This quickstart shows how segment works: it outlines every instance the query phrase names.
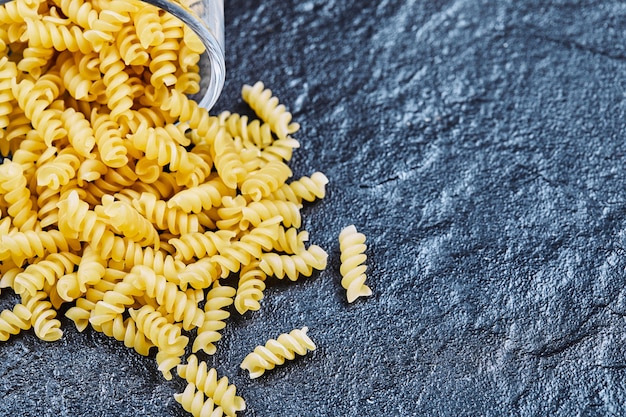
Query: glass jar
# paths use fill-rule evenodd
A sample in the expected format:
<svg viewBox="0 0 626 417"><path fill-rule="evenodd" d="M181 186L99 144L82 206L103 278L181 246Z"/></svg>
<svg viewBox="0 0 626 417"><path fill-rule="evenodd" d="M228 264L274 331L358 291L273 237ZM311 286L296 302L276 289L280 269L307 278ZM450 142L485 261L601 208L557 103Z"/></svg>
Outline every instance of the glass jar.
<svg viewBox="0 0 626 417"><path fill-rule="evenodd" d="M181 20L197 34L205 46L206 50L199 63L201 79L200 92L191 97L198 102L200 106L209 109L215 104L223 88L225 77L224 36L224 11L223 0L187 0L185 8L176 0L142 0L168 12Z"/></svg>
<svg viewBox="0 0 626 417"><path fill-rule="evenodd" d="M215 104L223 88L225 77L224 38L224 11L223 0L184 0L186 6L182 6L180 2L175 0L141 0L166 11L178 18L192 29L198 36L204 44L206 51L201 58L199 63L201 80L200 87L200 92L191 97L202 107L209 109ZM0 0L0 5L10 2L12 0Z"/></svg>

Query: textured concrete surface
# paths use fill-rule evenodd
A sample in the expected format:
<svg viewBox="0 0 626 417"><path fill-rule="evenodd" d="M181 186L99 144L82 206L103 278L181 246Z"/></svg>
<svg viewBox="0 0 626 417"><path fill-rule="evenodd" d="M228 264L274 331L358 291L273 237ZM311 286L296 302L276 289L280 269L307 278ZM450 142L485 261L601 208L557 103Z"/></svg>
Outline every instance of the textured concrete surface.
<svg viewBox="0 0 626 417"><path fill-rule="evenodd" d="M226 1L227 83L216 109L246 110L239 98L240 85L262 80L285 102L303 127L297 136L302 145L291 164L297 177L320 169L331 179L328 198L305 209L305 222L312 241L330 251L329 269L297 284L278 284L268 290L261 311L231 319L211 363L236 383L249 408L240 416L448 416L616 416L626 414L626 294L624 290L626 238L626 5L621 1L528 0L386 1ZM0 416L185 416L171 395L184 387L180 380L163 381L152 358L142 358L118 343L91 331L79 334L67 323L63 340L46 345L29 332L0 346ZM237 366L254 345L305 324L319 350L251 382ZM337 235L342 227L352 223L369 236L369 276L374 295L349 306L339 285ZM15 301L3 292L0 307Z"/></svg>

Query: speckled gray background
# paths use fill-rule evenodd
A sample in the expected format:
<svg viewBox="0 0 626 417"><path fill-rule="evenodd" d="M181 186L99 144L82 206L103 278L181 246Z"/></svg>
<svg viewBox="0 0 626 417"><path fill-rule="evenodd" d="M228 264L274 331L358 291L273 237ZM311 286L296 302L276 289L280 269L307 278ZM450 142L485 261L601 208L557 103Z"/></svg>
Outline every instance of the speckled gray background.
<svg viewBox="0 0 626 417"><path fill-rule="evenodd" d="M262 80L286 103L303 129L296 135L302 145L291 164L297 177L321 170L330 178L327 199L308 206L303 216L312 241L330 253L328 270L295 284L280 283L267 291L261 311L230 320L211 364L235 383L249 407L241 416L597 416L616 416L626 414L626 294L624 290L626 231L626 4L622 1L527 0L387 1L235 1L226 1L227 81L216 110L247 111L239 98L240 85ZM185 386L179 379L164 381L151 358L144 358L101 335L88 331L80 335L66 320L65 337L56 343L39 342L30 331L0 346L0 416L185 416L172 395ZM237 365L256 344L306 324L319 350L253 381ZM351 222L369 236L369 273L373 297L348 305L339 286L337 233ZM0 306L7 307L16 299L3 291Z"/></svg>

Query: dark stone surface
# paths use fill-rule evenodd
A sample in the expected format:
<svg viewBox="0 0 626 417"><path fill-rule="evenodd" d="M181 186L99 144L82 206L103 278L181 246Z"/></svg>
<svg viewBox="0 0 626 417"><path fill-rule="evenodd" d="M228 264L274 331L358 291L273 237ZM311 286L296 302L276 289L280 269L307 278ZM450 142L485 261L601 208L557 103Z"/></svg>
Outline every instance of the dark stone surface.
<svg viewBox="0 0 626 417"><path fill-rule="evenodd" d="M328 270L295 284L278 284L267 291L262 311L231 319L211 363L236 384L249 407L241 416L396 416L423 415L614 416L626 414L626 294L624 290L626 233L626 103L626 6L623 1L526 0L390 1L226 1L227 83L216 109L246 110L239 98L240 85L262 80L285 102L303 128L297 135L302 145L291 164L297 177L321 170L331 179L328 198L307 207L304 220L314 242L331 253ZM186 416L172 395L185 385L179 380L164 382L152 358L143 358L104 336L88 331L80 335L66 322L64 339L55 343L39 342L30 331L0 346L0 416ZM319 350L252 381L237 366L254 345L306 324ZM339 283L337 235L343 226L353 223L368 236L371 296L348 306ZM0 303L9 306L14 300L3 292Z"/></svg>

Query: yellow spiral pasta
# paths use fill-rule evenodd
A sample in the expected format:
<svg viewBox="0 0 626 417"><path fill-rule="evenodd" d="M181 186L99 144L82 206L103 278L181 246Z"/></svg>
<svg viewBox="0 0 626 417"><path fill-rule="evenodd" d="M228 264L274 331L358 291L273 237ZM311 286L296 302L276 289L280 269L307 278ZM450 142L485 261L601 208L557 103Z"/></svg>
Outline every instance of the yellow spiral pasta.
<svg viewBox="0 0 626 417"><path fill-rule="evenodd" d="M187 154L190 169L184 171L182 170L176 171L176 183L188 188L191 187L195 187L203 183L211 175L212 169L212 160L207 161L208 158L193 152L198 150L195 146L192 152Z"/></svg>
<svg viewBox="0 0 626 417"><path fill-rule="evenodd" d="M197 336L194 341L192 347L192 352L197 352L201 350L210 355L214 354L216 350L214 343L221 339L221 335L219 331L223 329L226 325L224 321L230 316L230 313L223 309L233 303L233 298L237 292L233 287L214 285L214 287L208 292L204 308L204 321L197 331Z"/></svg>
<svg viewBox="0 0 626 417"><path fill-rule="evenodd" d="M236 233L226 230L219 230L215 232L210 231L202 233L199 232L182 234L179 238L173 238L168 241L176 250L176 258L188 261L194 258L198 258L215 255L222 250L229 246L231 239L235 237Z"/></svg>
<svg viewBox="0 0 626 417"><path fill-rule="evenodd" d="M282 222L285 227L295 227L297 228L301 226L300 205L294 203L281 200L275 200L265 199L256 202L252 202L242 209L243 219L256 227L262 222L277 216L282 217Z"/></svg>
<svg viewBox="0 0 626 417"><path fill-rule="evenodd" d="M143 296L144 291L137 288L132 281L133 276L125 275L124 279L116 283L112 289L107 291L103 294L102 299L96 302L90 314L89 322L94 326L100 326L109 321L114 320L117 315L122 313L129 307L135 304L135 297Z"/></svg>
<svg viewBox="0 0 626 417"><path fill-rule="evenodd" d="M13 288L14 284L14 279L16 275L24 270L11 261L5 261L0 264L0 288ZM0 220L0 227L2 223Z"/></svg>
<svg viewBox="0 0 626 417"><path fill-rule="evenodd" d="M9 116L13 111L14 107L13 100L13 95L11 89L12 80L14 80L17 76L17 68L14 62L9 61L8 57L2 57L0 60L0 128L5 128L8 126L10 121ZM4 142L0 138L0 143L8 143L8 141Z"/></svg>
<svg viewBox="0 0 626 417"><path fill-rule="evenodd" d="M328 183L328 179L322 172L315 172L309 177L302 177L299 179L283 185L271 195L272 197L279 200L285 200L299 204L305 201L311 202L325 197L326 193L325 187Z"/></svg>
<svg viewBox="0 0 626 417"><path fill-rule="evenodd" d="M95 108L90 117L101 160L105 165L116 168L124 166L128 163L127 150L124 141L119 132L119 126L116 122L112 120L108 114L100 114Z"/></svg>
<svg viewBox="0 0 626 417"><path fill-rule="evenodd" d="M244 85L242 89L242 97L263 121L267 122L270 126L272 131L276 134L279 139L286 139L288 135L296 132L299 128L298 123L291 123L292 116L286 109L284 105L280 104L277 98L273 96L271 90L265 88L264 84L259 81L252 86Z"/></svg>
<svg viewBox="0 0 626 417"><path fill-rule="evenodd" d="M167 202L163 200L158 200L153 194L147 193L141 193L139 197L131 201L133 207L160 230L166 230L175 235L182 235L199 232L202 228L197 215L183 212L175 208L168 207Z"/></svg>
<svg viewBox="0 0 626 417"><path fill-rule="evenodd" d="M54 54L54 50L48 48L37 46L32 47L27 47L23 52L22 58L19 62L17 68L24 73L28 73L34 78L39 78L45 70L45 67Z"/></svg>
<svg viewBox="0 0 626 417"><path fill-rule="evenodd" d="M243 195L239 195L235 198L228 196L223 197L221 201L221 207L215 210L216 213L219 218L215 223L217 228L221 230L231 230L236 233L242 230L248 229L249 224L243 221L243 209L248 205L248 200Z"/></svg>
<svg viewBox="0 0 626 417"><path fill-rule="evenodd" d="M166 380L172 380L172 375L171 370L181 363L181 357L184 351L169 352L167 351L159 350L156 355L156 361L158 365L158 370L162 371L162 374Z"/></svg>
<svg viewBox="0 0 626 417"><path fill-rule="evenodd" d="M276 365L280 365L284 364L286 360L292 360L298 355L304 355L309 351L314 351L316 347L312 340L307 336L308 328L304 327L301 329L295 329L288 333L281 334L277 339L271 339L263 346L258 346L249 354L244 358L240 366L243 369L249 371L250 378L254 379L264 374L266 370L274 369Z"/></svg>
<svg viewBox="0 0 626 417"><path fill-rule="evenodd" d="M190 171L191 169L187 152L184 147L177 143L174 139L177 136L172 135L172 130L177 131L179 136L185 136L177 128L169 129L159 127L155 128L149 127L142 123L137 131L130 138L134 147L138 150L144 152L146 158L150 160L155 160L159 166L169 165L170 171ZM182 130L186 125L181 125Z"/></svg>
<svg viewBox="0 0 626 417"><path fill-rule="evenodd" d="M46 78L50 75L49 79L40 78L35 82L25 79L18 83L14 84L12 90L18 104L39 134L45 141L49 147L53 141L67 137L67 131L63 128L63 124L61 118L61 111L52 108L48 108L51 104L59 95L61 91L59 87L61 81L54 79L59 77L47 73Z"/></svg>
<svg viewBox="0 0 626 417"><path fill-rule="evenodd" d="M321 270L325 269L327 262L327 253L320 247L316 245L311 245L308 249L297 254L293 255L282 255L275 253L265 253L261 255L259 266L267 275L272 275L280 279L286 277L292 281L296 281L301 275L307 276L311 276L314 269Z"/></svg>
<svg viewBox="0 0 626 417"><path fill-rule="evenodd" d="M181 288L189 285L193 288L199 289L200 288L208 288L210 285L221 277L221 269L217 263L210 258L202 258L195 262L188 264L185 268L179 275Z"/></svg>
<svg viewBox="0 0 626 417"><path fill-rule="evenodd" d="M307 231L299 231L295 228L288 228L280 227L278 231L278 235L274 243L273 249L278 252L281 252L287 254L297 254L306 251L305 242L309 240L309 235Z"/></svg>
<svg viewBox="0 0 626 417"><path fill-rule="evenodd" d="M149 305L145 305L138 310L129 309L129 313L137 325L137 329L146 335L161 351L175 355L181 357L188 342L188 337L181 334L181 328L171 323L159 312Z"/></svg>
<svg viewBox="0 0 626 417"><path fill-rule="evenodd" d="M198 390L202 392L209 398L214 401L215 405L220 406L225 414L230 417L235 417L237 412L246 409L246 404L243 398L236 395L236 387L230 383L227 377L218 378L217 371L213 368L209 369L206 361L198 361L197 355L192 354L187 359L187 364L177 366L177 372L180 377L185 379L189 384L193 384Z"/></svg>
<svg viewBox="0 0 626 417"><path fill-rule="evenodd" d="M274 141L271 145L264 148L261 152L260 158L265 162L274 161L288 161L292 158L293 150L294 149L299 147L299 143L297 140L290 138L282 139Z"/></svg>
<svg viewBox="0 0 626 417"><path fill-rule="evenodd" d="M66 24L60 24L60 22L48 20L41 20L30 17L24 18L26 25L22 39L28 39L30 45L46 48L53 48L58 51L80 52L86 54L95 50L93 44L85 38L84 32L77 26L71 25L69 20Z"/></svg>
<svg viewBox="0 0 626 417"><path fill-rule="evenodd" d="M183 35L182 24L179 20L168 14L164 14L160 19L159 26L161 26L161 30L152 30L161 36L157 43L150 48L149 53L150 55L149 68L151 72L150 81L151 85L157 89L166 86L171 86L175 84L177 80L175 73L177 69L176 63L178 62L179 40Z"/></svg>
<svg viewBox="0 0 626 417"><path fill-rule="evenodd" d="M41 137L37 131L32 129L31 121L25 114L23 110L16 105L12 116L11 121L5 130L4 139L9 142L19 142L20 146L17 150L13 151L14 156L22 149L28 149L27 145L22 143L22 140L27 139L39 139ZM39 144L47 148L47 144L42 139ZM28 143L32 146L32 142Z"/></svg>
<svg viewBox="0 0 626 417"><path fill-rule="evenodd" d="M111 249L110 256L108 263L110 267L114 266L125 271L130 271L135 265L142 265L151 268L157 274L162 275L169 281L180 286L179 274L185 269L186 265L181 261L176 259L170 254L162 250L155 250L150 247L143 247L131 241L123 239L115 239L114 245Z"/></svg>
<svg viewBox="0 0 626 417"><path fill-rule="evenodd" d="M116 45L125 64L128 66L136 65L143 66L147 64L149 59L149 55L147 51L147 47L142 44L142 39L148 39L142 35L143 36L138 36L137 30L139 29L134 26L123 26L116 39ZM141 10L149 9L147 7L142 7Z"/></svg>
<svg viewBox="0 0 626 417"><path fill-rule="evenodd" d="M61 114L61 119L64 128L68 134L68 140L75 150L77 154L88 159L92 157L92 151L96 143L95 135L92 127L90 123L83 113L77 111L72 108L66 108Z"/></svg>
<svg viewBox="0 0 626 417"><path fill-rule="evenodd" d="M129 76L124 70L125 66L117 48L107 45L100 50L100 70L103 75L103 82L106 87L106 92L108 99L106 104L111 111L110 116L112 120L117 121L119 117L128 111L133 106L132 93L132 89L128 82Z"/></svg>
<svg viewBox="0 0 626 417"><path fill-rule="evenodd" d="M60 328L61 324L59 320L55 318L57 313L53 308L51 302L47 300L48 294L42 291L38 291L33 295L26 293L22 295L22 304L24 304L31 314L30 316L31 324L38 338L45 341L54 341L60 339L63 333Z"/></svg>
<svg viewBox="0 0 626 417"><path fill-rule="evenodd" d="M75 324L78 330L82 332L86 329L89 324L89 320L97 302L103 300L105 293L114 289L115 283L102 279L101 281L86 290L83 297L77 299L74 306L71 307L66 311L65 316L72 320ZM102 326L97 326L100 332L102 330ZM113 316L113 320L115 320L117 316ZM112 320L104 323L112 323Z"/></svg>
<svg viewBox="0 0 626 417"><path fill-rule="evenodd" d="M43 164L37 170L37 185L55 190L65 185L69 184L71 180L75 177L76 173L80 166L81 162L80 157L71 149L67 148L60 151L57 156Z"/></svg>
<svg viewBox="0 0 626 417"><path fill-rule="evenodd" d="M168 200L168 207L173 208L177 208L187 213L199 213L220 205L224 196L234 196L234 190L227 187L221 178L213 178L203 184L180 191Z"/></svg>
<svg viewBox="0 0 626 417"><path fill-rule="evenodd" d="M16 335L21 331L30 329L32 325L30 320L32 313L24 304L16 304L12 310L3 310L0 314L0 341L7 341L11 335Z"/></svg>
<svg viewBox="0 0 626 417"><path fill-rule="evenodd" d="M70 273L61 277L56 283L54 290L57 295L53 298L51 294L51 300L55 308L57 308L64 302L71 302L82 296L83 292L80 287L77 275L76 273Z"/></svg>
<svg viewBox="0 0 626 417"><path fill-rule="evenodd" d="M266 287L265 281L268 275L259 267L259 261L256 260L242 267L239 275L239 279L234 302L235 307L239 313L243 315L247 310L256 311L260 309L260 302L264 297L263 292Z"/></svg>
<svg viewBox="0 0 626 417"><path fill-rule="evenodd" d="M371 290L365 283L366 277L365 272L367 268L365 264L367 257L364 253L367 247L365 243L366 238L364 234L358 232L354 224L343 228L339 236L339 240L341 255L341 265L340 270L342 277L341 286L346 289L348 302L351 303L361 296L369 296L372 294Z"/></svg>
<svg viewBox="0 0 626 417"><path fill-rule="evenodd" d="M5 23L22 23L26 17L37 17L38 15L37 11L38 3L24 0L17 0L2 5L0 8L0 22Z"/></svg>
<svg viewBox="0 0 626 417"><path fill-rule="evenodd" d="M50 285L54 285L58 279L74 270L75 266L79 264L81 258L78 256L69 252L63 252L59 253L54 253L35 263L30 264L21 272L16 275L14 279L13 288L16 293L21 294L27 293L33 296L39 291L43 290L46 282Z"/></svg>
<svg viewBox="0 0 626 417"><path fill-rule="evenodd" d="M208 112L200 108L196 102L190 99L183 93L176 90L172 90L169 95L165 96L160 108L167 113L170 117L175 118L184 123L188 123L190 128L196 129L198 137L206 137L212 129L214 130L218 127L219 119L209 116Z"/></svg>
<svg viewBox="0 0 626 417"><path fill-rule="evenodd" d="M262 120L225 112L215 117L188 96L200 92L200 57L205 47L193 30L160 9L135 0L16 0L0 7L0 154L5 161L0 166L0 289L9 288L22 299L14 308L0 311L0 342L30 327L41 339L51 341L63 337L56 311L67 306L66 316L82 332L88 325L146 356L155 346L158 368L168 380L187 350L214 354L233 303L240 314L260 308L268 275L295 279L326 266L326 253L316 245L305 246L309 233L300 229L302 204L324 196L327 179L321 173L287 182L293 174L287 163L300 143L290 136L299 128L285 108L262 84L243 88L242 95ZM196 415L234 415L246 406L233 387L202 365L191 371L191 359L178 373L186 373L204 393L191 386L176 398ZM238 288L222 284L229 276Z"/></svg>
<svg viewBox="0 0 626 417"><path fill-rule="evenodd" d="M33 230L38 221L37 214L33 209L33 203L31 199L31 193L27 186L27 181L21 165L12 161L6 160L0 165L0 196L3 196L6 202L9 206L7 212L12 218L13 224L21 230Z"/></svg>
<svg viewBox="0 0 626 417"><path fill-rule="evenodd" d="M4 261L10 259L17 264L22 264L26 259L36 257L43 257L47 253L56 253L66 251L70 249L76 250L80 248L76 241L69 241L63 233L57 230L41 231L33 231L29 230L27 231L14 233L0 236L0 261Z"/></svg>
<svg viewBox="0 0 626 417"><path fill-rule="evenodd" d="M235 189L239 183L243 181L247 172L244 166L239 153L236 148L232 137L228 134L224 128L220 128L215 138L214 145L214 155L213 157L216 170L226 185L231 189Z"/></svg>
<svg viewBox="0 0 626 417"><path fill-rule="evenodd" d="M148 357L150 349L154 345L143 333L138 330L134 320L129 317L125 319L120 313L111 321L104 322L101 328L102 328L102 332L108 336L123 342L126 347L134 349L137 353Z"/></svg>
<svg viewBox="0 0 626 417"><path fill-rule="evenodd" d="M98 17L97 11L93 9L92 5L89 1L77 0L58 0L54 2L60 8L64 15L68 17L72 22L86 29L90 29L92 27L93 23Z"/></svg>
<svg viewBox="0 0 626 417"><path fill-rule="evenodd" d="M101 0L100 9L97 18L90 24L91 29L86 32L86 38L93 43L97 50L107 46L107 41L112 41L117 33L119 33L125 23L129 22L131 19L130 15L136 13L140 7L136 2L121 0Z"/></svg>
<svg viewBox="0 0 626 417"><path fill-rule="evenodd" d="M220 407L215 405L215 402L211 399L205 399L205 396L203 392L198 390L194 384L189 383L183 393L174 394L174 397L177 402L181 404L184 410L190 413L195 417L223 417L224 413L223 409Z"/></svg>
<svg viewBox="0 0 626 417"><path fill-rule="evenodd" d="M115 228L118 232L131 239L139 243L143 246L154 245L155 249L159 248L160 239L157 231L149 220L148 220L139 213L130 204L120 201L114 201L112 196L106 196L111 198L103 199L103 214L107 216L111 226Z"/></svg>
<svg viewBox="0 0 626 417"><path fill-rule="evenodd" d="M238 240L223 248L219 254L211 257L222 269L222 277L226 277L229 272L238 272L241 265L246 265L252 262L252 260L261 258L264 250L270 250L273 246L273 242L277 239L278 235L279 223L281 220L280 216L276 216L261 223Z"/></svg>
<svg viewBox="0 0 626 417"><path fill-rule="evenodd" d="M63 199L57 204L59 208L59 230L62 236L69 236L75 239L90 243L93 247L98 248L105 247L113 245L114 237L107 224L93 211L89 210L89 206L86 202L81 201L77 191L73 190L68 194L67 198Z"/></svg>
<svg viewBox="0 0 626 417"><path fill-rule="evenodd" d="M229 134L234 137L240 137L244 143L248 143L253 145L260 149L262 149L270 145L274 140L271 130L270 125L266 123L262 123L258 120L249 121L248 117L237 114L230 114L229 112L225 114L224 124Z"/></svg>
<svg viewBox="0 0 626 417"><path fill-rule="evenodd" d="M146 5L133 15L134 26L136 29L137 35L141 43L142 48L147 49L151 46L156 46L163 42L164 38L163 30L159 16L158 9L155 7L150 5Z"/></svg>
<svg viewBox="0 0 626 417"><path fill-rule="evenodd" d="M81 292L83 293L87 291L87 287L95 285L103 278L106 272L106 261L102 258L97 250L88 244L83 249L82 256L78 264L77 275L77 281Z"/></svg>
<svg viewBox="0 0 626 417"><path fill-rule="evenodd" d="M188 330L195 327L202 326L205 315L202 310L198 308L197 304L188 298L186 293L180 290L177 285L168 281L164 276L158 275L150 268L142 265L137 265L131 270L128 280L137 288L156 300L160 306L164 307L165 312L172 314L175 321L182 322L183 329Z"/></svg>
<svg viewBox="0 0 626 417"><path fill-rule="evenodd" d="M243 181L241 187L241 191L244 196L249 197L254 201L258 201L265 197L267 197L285 183L288 178L292 176L292 171L287 165L282 162L276 161L272 161L257 171L247 176Z"/></svg>
<svg viewBox="0 0 626 417"><path fill-rule="evenodd" d="M57 56L57 65L63 80L63 84L66 90L77 100L82 100L88 98L93 82L87 78L83 76L79 68L75 59L75 54L69 51L65 51Z"/></svg>

